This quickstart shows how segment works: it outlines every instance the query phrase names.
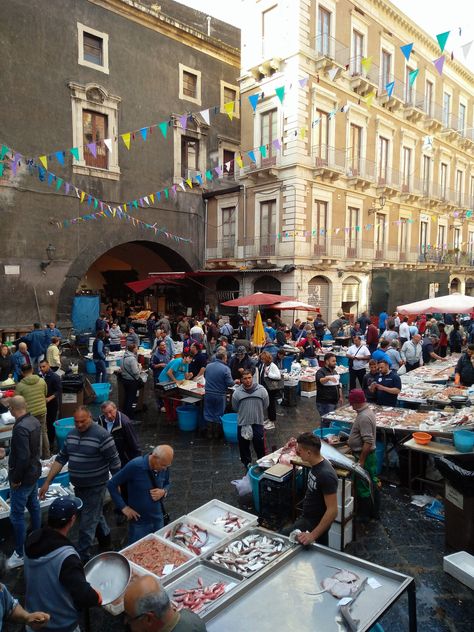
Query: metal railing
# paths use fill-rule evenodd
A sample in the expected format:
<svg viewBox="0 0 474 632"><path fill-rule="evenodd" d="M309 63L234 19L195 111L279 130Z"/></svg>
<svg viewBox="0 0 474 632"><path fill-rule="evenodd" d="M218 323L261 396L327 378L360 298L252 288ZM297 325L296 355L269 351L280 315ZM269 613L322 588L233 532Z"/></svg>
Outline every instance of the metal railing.
<svg viewBox="0 0 474 632"><path fill-rule="evenodd" d="M397 189L401 188L401 174L397 169L386 167L385 169L377 168L376 177L376 187L391 187Z"/></svg>
<svg viewBox="0 0 474 632"><path fill-rule="evenodd" d="M257 257L265 257L274 256L276 253L276 245L275 240L271 241L271 237L269 235L268 239L264 238L254 238L248 237L244 239L243 248L243 254L244 258Z"/></svg>
<svg viewBox="0 0 474 632"><path fill-rule="evenodd" d="M235 252L237 242L235 238L231 238L229 239L225 238L218 241L215 239L209 240L206 248L206 258L211 259L234 258L236 253Z"/></svg>
<svg viewBox="0 0 474 632"><path fill-rule="evenodd" d="M314 166L317 168L321 168L325 167L343 172L346 164L346 150L339 149L326 145L316 145L312 147L312 154L314 158Z"/></svg>
<svg viewBox="0 0 474 632"><path fill-rule="evenodd" d="M349 47L348 47L336 39L328 35L323 34L315 37L313 48L315 51L317 59L326 58L333 60L338 64L342 66L346 66L348 62L350 54Z"/></svg>

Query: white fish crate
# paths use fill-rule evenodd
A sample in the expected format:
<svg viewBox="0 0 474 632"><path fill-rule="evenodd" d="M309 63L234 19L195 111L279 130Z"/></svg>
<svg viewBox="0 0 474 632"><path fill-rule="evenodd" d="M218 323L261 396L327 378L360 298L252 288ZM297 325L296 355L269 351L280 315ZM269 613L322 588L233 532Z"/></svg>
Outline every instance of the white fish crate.
<svg viewBox="0 0 474 632"><path fill-rule="evenodd" d="M219 546L228 539L229 539L230 535L222 533L219 529L211 527L205 523L190 516L182 516L156 532L156 534L159 538L177 545L197 557L201 557L205 555L213 549ZM184 542L172 541L168 535L172 530L177 528L180 523L185 527L192 527L193 525L207 532L207 539L205 539L205 544L201 547L201 552L199 553L195 552L184 544ZM198 540L197 545L201 544Z"/></svg>
<svg viewBox="0 0 474 632"><path fill-rule="evenodd" d="M55 499L58 498L67 496L71 495L71 491L67 488L58 483L52 483L49 487L45 500L40 501L41 508L48 507L52 504Z"/></svg>
<svg viewBox="0 0 474 632"><path fill-rule="evenodd" d="M443 570L473 590L474 590L474 557L465 551L459 551L459 552L443 557Z"/></svg>
<svg viewBox="0 0 474 632"><path fill-rule="evenodd" d="M167 579L163 580L163 586L172 601L176 599L174 592L179 589L188 590L199 588L199 584L198 580L201 579L204 587L217 583L224 583L225 585L223 594L217 598L205 604L199 609L194 611L201 617L202 617L212 610L226 595L238 586L243 579L241 575L223 569L219 570L210 565L205 562L199 562L191 569L179 577L171 580Z"/></svg>
<svg viewBox="0 0 474 632"><path fill-rule="evenodd" d="M216 566L242 575L247 578L267 567L294 546L287 538L276 533L259 527L255 527L249 529L243 533L239 534L234 538L208 555L206 561ZM251 549L254 536L259 538L259 547L248 553L242 552L246 549ZM261 548L266 549L272 549L276 552L265 550L260 554L256 556L256 552ZM247 560L243 563L241 560Z"/></svg>
<svg viewBox="0 0 474 632"><path fill-rule="evenodd" d="M2 498L4 497L0 497L0 519L7 518L10 514L10 505Z"/></svg>
<svg viewBox="0 0 474 632"><path fill-rule="evenodd" d="M190 567L197 558L193 554L170 542L165 541L154 534L149 534L136 542L126 547L120 551L130 562L132 569L137 569L146 573L154 576L160 580L164 577L174 577L180 574L186 569ZM131 554L133 548L142 543L147 543L151 559L151 553L154 548L158 548L161 550L171 550L178 553L184 557L186 561L175 566L167 572L162 572L159 574L150 568L130 559L129 554Z"/></svg>
<svg viewBox="0 0 474 632"><path fill-rule="evenodd" d="M188 514L188 518L196 519L212 528L216 529L222 533L233 536L241 531L257 524L258 517L254 515L232 506L217 499L214 499L196 509ZM228 513L242 520L241 525L237 528L231 531L226 531L223 521Z"/></svg>
<svg viewBox="0 0 474 632"><path fill-rule="evenodd" d="M115 600L109 604L103 606L103 608L113 616L117 616L124 611L124 593ZM133 577L140 577L146 575L156 576L142 568L134 566L132 563L130 564L132 571L130 581L133 581Z"/></svg>

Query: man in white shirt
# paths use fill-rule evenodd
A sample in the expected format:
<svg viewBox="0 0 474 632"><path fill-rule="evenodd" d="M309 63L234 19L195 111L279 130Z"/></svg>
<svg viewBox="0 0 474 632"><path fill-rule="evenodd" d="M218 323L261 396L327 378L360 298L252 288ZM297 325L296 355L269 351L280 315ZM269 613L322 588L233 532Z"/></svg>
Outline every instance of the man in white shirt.
<svg viewBox="0 0 474 632"><path fill-rule="evenodd" d="M406 364L406 368L407 372L419 367L423 364L422 353L421 337L419 334L415 334L412 339L404 343L401 349L401 355Z"/></svg>
<svg viewBox="0 0 474 632"><path fill-rule="evenodd" d="M410 328L408 324L408 319L407 317L403 317L399 327L399 333L400 345L403 346L403 344L411 338L410 332Z"/></svg>
<svg viewBox="0 0 474 632"><path fill-rule="evenodd" d="M346 355L349 359L350 390L356 388L356 380L358 380L361 387L362 387L363 378L366 373L368 365L368 361L370 360L371 356L370 352L366 346L362 344L361 337L356 335L353 340L353 345L349 347Z"/></svg>

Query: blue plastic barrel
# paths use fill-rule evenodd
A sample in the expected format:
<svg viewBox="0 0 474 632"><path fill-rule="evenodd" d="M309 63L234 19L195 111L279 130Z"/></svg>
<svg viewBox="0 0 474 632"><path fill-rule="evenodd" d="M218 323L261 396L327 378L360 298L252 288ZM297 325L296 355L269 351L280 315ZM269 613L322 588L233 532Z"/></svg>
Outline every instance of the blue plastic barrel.
<svg viewBox="0 0 474 632"><path fill-rule="evenodd" d="M74 428L74 417L69 417L67 418L59 419L53 424L55 428L56 437L58 444L60 450L62 448L65 440L70 431Z"/></svg>
<svg viewBox="0 0 474 632"><path fill-rule="evenodd" d="M87 360L86 363L86 371L88 374L92 374L96 373L96 369L95 362L92 360Z"/></svg>
<svg viewBox="0 0 474 632"><path fill-rule="evenodd" d="M224 414L221 418L223 431L226 439L229 443L238 443L237 428L238 427L237 420L237 413L230 413Z"/></svg>
<svg viewBox="0 0 474 632"><path fill-rule="evenodd" d="M341 431L350 432L352 425L352 424L347 423L335 420L330 422L330 427L331 429Z"/></svg>
<svg viewBox="0 0 474 632"><path fill-rule="evenodd" d="M106 401L109 397L110 392L111 388L111 384L106 382L102 383L95 383L91 384L91 385L96 395L95 403L102 403Z"/></svg>
<svg viewBox="0 0 474 632"><path fill-rule="evenodd" d="M259 486L259 482L263 475L265 471L264 469L257 465L255 465L250 468L248 472L250 479L252 488L252 492L254 504L256 510L258 513L260 509Z"/></svg>
<svg viewBox="0 0 474 632"><path fill-rule="evenodd" d="M191 404L187 404L189 405L180 406L176 408L179 429L186 432L193 431L197 430L198 420L198 408Z"/></svg>

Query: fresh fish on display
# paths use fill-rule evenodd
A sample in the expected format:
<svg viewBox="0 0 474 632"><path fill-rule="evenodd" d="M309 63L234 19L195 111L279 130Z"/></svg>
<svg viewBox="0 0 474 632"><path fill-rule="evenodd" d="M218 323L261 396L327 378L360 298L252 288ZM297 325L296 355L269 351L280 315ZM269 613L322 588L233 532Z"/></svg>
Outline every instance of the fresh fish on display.
<svg viewBox="0 0 474 632"><path fill-rule="evenodd" d="M372 480L369 475L368 472L357 463L353 461L322 440L321 445L321 455L328 460L335 466L351 471L365 481L369 486L372 494L373 490Z"/></svg>
<svg viewBox="0 0 474 632"><path fill-rule="evenodd" d="M257 534L251 534L242 539L232 542L222 549L214 553L211 558L213 562L228 569L239 573L245 577L248 577L259 570L272 561L283 552L288 549L288 544L281 538Z"/></svg>
<svg viewBox="0 0 474 632"><path fill-rule="evenodd" d="M331 568L335 568L338 572L331 577L326 578L320 583L323 590L317 593L306 593L306 594L315 596L327 592L336 598L341 599L345 597L353 597L358 591L361 584L361 578L354 572L336 567L329 567Z"/></svg>
<svg viewBox="0 0 474 632"><path fill-rule="evenodd" d="M189 589L180 588L174 589L172 600L173 604L177 610L188 609L195 613L202 611L207 605L222 596L225 592L227 584L224 582L218 582L205 586L202 578L198 578L198 587Z"/></svg>
<svg viewBox="0 0 474 632"><path fill-rule="evenodd" d="M248 520L244 517L233 514L230 512L226 512L226 514L218 517L214 520L213 525L217 526L223 529L227 533L231 533L240 530L244 525L248 523Z"/></svg>
<svg viewBox="0 0 474 632"><path fill-rule="evenodd" d="M186 548L195 554L200 555L203 548L208 543L209 537L207 530L194 524L188 524L179 522L165 533L164 537L177 544Z"/></svg>

